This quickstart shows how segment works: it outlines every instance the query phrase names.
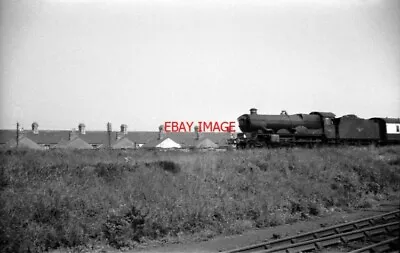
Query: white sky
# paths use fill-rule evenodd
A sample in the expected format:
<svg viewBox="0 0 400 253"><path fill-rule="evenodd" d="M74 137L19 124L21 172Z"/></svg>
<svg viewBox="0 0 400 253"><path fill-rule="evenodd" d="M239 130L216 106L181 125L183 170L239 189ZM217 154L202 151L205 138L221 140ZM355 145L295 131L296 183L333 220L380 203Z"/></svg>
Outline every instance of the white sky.
<svg viewBox="0 0 400 253"><path fill-rule="evenodd" d="M128 130L156 130L165 121L234 121L254 106L263 114L279 114L284 108L290 114L317 111L330 111L338 115L355 114L361 117L400 117L400 0L341 0L267 1L259 0L183 1L50 0L0 0L0 97L0 128L14 128L18 120L26 130L36 120L40 129L66 129L77 128L79 122L85 123L88 130L105 130L107 121L112 122L115 131L122 123L128 124Z"/></svg>

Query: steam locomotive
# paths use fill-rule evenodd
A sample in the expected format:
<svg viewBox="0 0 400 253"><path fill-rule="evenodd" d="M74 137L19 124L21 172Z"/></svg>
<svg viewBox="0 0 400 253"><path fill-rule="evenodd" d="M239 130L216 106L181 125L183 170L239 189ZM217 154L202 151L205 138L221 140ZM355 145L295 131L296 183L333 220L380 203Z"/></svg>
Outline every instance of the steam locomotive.
<svg viewBox="0 0 400 253"><path fill-rule="evenodd" d="M282 111L280 115L263 115L257 114L257 109L251 108L249 114L243 114L238 118L239 126L242 133L238 134L237 138L230 141L238 148L249 148L288 145L340 144L400 144L400 118L379 118L363 119L352 114L336 118L336 115L330 112L312 112L309 114L297 114L289 115L286 111Z"/></svg>

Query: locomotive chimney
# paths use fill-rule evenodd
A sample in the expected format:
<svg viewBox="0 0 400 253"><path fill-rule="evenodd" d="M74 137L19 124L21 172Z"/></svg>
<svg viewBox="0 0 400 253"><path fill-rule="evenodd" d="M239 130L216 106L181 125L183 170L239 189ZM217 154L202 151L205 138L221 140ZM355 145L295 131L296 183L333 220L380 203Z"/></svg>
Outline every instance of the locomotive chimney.
<svg viewBox="0 0 400 253"><path fill-rule="evenodd" d="M256 115L257 113L257 109L255 108L251 108L250 111L251 116L252 115Z"/></svg>

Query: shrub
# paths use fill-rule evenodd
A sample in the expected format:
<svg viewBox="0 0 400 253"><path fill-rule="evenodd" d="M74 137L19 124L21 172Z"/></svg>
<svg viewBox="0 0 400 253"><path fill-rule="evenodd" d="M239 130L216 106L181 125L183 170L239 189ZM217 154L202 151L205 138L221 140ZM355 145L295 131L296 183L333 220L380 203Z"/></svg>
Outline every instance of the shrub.
<svg viewBox="0 0 400 253"><path fill-rule="evenodd" d="M103 225L103 230L105 237L110 245L115 247L119 249L123 247L131 247L136 242L140 242L141 237L145 236L144 229L145 220L145 216L138 210L133 205L127 212L123 213L115 211L108 215L106 222Z"/></svg>
<svg viewBox="0 0 400 253"><path fill-rule="evenodd" d="M159 161L158 164L163 170L174 173L179 173L181 171L181 167L179 166L180 165L171 161Z"/></svg>

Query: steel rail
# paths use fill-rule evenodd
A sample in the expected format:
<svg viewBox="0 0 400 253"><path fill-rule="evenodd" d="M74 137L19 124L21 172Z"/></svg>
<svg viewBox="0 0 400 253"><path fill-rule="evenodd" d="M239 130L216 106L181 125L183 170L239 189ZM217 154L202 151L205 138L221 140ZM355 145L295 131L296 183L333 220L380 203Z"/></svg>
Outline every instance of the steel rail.
<svg viewBox="0 0 400 253"><path fill-rule="evenodd" d="M284 245L279 247L258 251L256 252L260 253L283 252L300 252L309 250L322 249L327 246L337 245L343 243L348 243L349 241L358 240L362 238L375 236L381 234L386 233L390 233L400 229L400 222L393 222L371 227L369 227L335 235L325 237L317 239L301 242L289 245Z"/></svg>
<svg viewBox="0 0 400 253"><path fill-rule="evenodd" d="M355 250L348 252L351 253L357 253L366 252L370 252L370 250L374 250L372 251L375 252L374 249L378 248L382 246L386 246L384 249L382 248L381 247L379 252L381 252L383 250L388 250L390 249L390 245L396 243L397 240L397 245L399 245L400 243L399 238L391 238L384 241L371 245Z"/></svg>
<svg viewBox="0 0 400 253"><path fill-rule="evenodd" d="M231 253L251 251L260 250L278 246L297 243L325 237L350 231L355 229L359 229L365 227L371 226L375 224L380 220L388 221L394 219L398 219L400 215L400 210L396 210L391 212L357 220L349 223L344 223L313 231L289 237L271 241L267 242L264 242L243 247L226 251L223 251L223 253Z"/></svg>

